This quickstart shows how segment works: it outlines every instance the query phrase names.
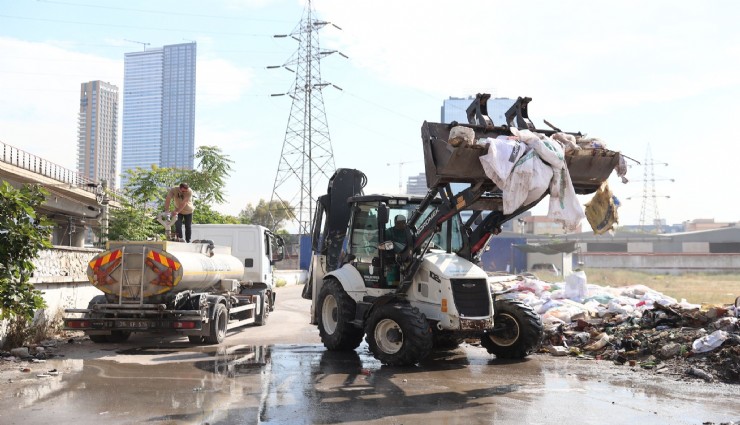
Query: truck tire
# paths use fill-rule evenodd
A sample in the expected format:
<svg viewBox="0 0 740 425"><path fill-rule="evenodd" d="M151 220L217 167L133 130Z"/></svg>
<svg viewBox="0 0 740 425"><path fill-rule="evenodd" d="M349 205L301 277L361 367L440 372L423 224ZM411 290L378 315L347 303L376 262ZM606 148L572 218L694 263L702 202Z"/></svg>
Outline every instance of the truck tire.
<svg viewBox="0 0 740 425"><path fill-rule="evenodd" d="M267 322L268 317L270 312L270 295L268 291L262 290L259 295L261 306L260 313L255 315L255 325L260 326L264 326Z"/></svg>
<svg viewBox="0 0 740 425"><path fill-rule="evenodd" d="M226 333L228 321L228 313L226 308L223 304L219 303L215 306L214 316L210 323L210 334L204 337L204 342L208 344L219 344L224 341Z"/></svg>
<svg viewBox="0 0 740 425"><path fill-rule="evenodd" d="M433 338L432 331L426 319L425 315L416 308L406 304L384 304L375 308L368 319L366 327L366 340L375 358L388 365L395 366L407 366L416 364L429 355L433 346Z"/></svg>
<svg viewBox="0 0 740 425"><path fill-rule="evenodd" d="M94 335L88 335L91 341L95 343L107 343L108 341L108 335L103 335L98 334Z"/></svg>
<svg viewBox="0 0 740 425"><path fill-rule="evenodd" d="M516 300L501 299L495 301L494 328L484 333L481 338L481 344L490 354L494 354L497 358L508 359L522 359L536 350L540 345L543 334L543 326L540 316L528 305Z"/></svg>
<svg viewBox="0 0 740 425"><path fill-rule="evenodd" d="M106 336L107 337L107 341L111 343L120 343L124 342L128 340L132 332L128 331L118 330L113 330L115 331L111 331L111 334Z"/></svg>
<svg viewBox="0 0 740 425"><path fill-rule="evenodd" d="M319 333L323 344L329 350L341 351L346 350L353 350L359 346L362 340L363 330L352 325L351 321L355 319L356 303L344 290L339 282L334 279L328 279L324 284L320 292L317 305L319 309L317 313Z"/></svg>
<svg viewBox="0 0 740 425"><path fill-rule="evenodd" d="M104 334L96 334L94 335L88 335L91 341L95 343L109 343L108 335ZM92 309L94 304L102 304L107 302L105 295L97 295L91 299L91 300L88 304L88 309ZM89 318L101 317L100 314L94 315L90 313L86 313L84 317Z"/></svg>

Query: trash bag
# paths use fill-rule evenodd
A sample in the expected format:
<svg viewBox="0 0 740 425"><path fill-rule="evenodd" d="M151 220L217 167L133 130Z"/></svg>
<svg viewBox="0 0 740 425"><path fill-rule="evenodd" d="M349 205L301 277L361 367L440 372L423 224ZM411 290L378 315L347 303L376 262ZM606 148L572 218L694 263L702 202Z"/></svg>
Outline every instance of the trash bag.
<svg viewBox="0 0 740 425"><path fill-rule="evenodd" d="M526 150L526 146L517 140L510 139L504 135L497 138L489 138L485 140L489 143L488 152L479 158L485 173L496 185L503 189L509 177L514 166L517 162L524 154Z"/></svg>
<svg viewBox="0 0 740 425"><path fill-rule="evenodd" d="M602 234L613 230L614 225L618 223L618 207L606 181L605 181L596 192L591 200L586 204L585 215L595 234Z"/></svg>
<svg viewBox="0 0 740 425"><path fill-rule="evenodd" d="M568 275L565 279L565 287L564 289L565 297L571 300L582 302L588 296L587 279L585 272L580 270Z"/></svg>

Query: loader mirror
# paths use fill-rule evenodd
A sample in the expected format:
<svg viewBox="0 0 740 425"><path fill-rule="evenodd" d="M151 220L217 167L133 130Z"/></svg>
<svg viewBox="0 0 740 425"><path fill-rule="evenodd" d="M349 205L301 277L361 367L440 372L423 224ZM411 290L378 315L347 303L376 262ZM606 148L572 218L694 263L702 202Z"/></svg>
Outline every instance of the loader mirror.
<svg viewBox="0 0 740 425"><path fill-rule="evenodd" d="M386 204L383 203L379 205L377 215L378 213L378 224L383 226L384 227L389 221L389 209Z"/></svg>

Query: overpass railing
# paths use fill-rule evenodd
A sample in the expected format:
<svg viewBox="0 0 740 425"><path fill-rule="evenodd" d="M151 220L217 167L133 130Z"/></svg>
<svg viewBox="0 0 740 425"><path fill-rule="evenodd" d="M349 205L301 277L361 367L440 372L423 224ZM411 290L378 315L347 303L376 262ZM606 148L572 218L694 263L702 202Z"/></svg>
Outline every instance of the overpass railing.
<svg viewBox="0 0 740 425"><path fill-rule="evenodd" d="M64 167L0 141L0 161L44 176L97 195L101 193L100 182L96 182L83 175ZM118 196L123 196L120 192L114 191Z"/></svg>

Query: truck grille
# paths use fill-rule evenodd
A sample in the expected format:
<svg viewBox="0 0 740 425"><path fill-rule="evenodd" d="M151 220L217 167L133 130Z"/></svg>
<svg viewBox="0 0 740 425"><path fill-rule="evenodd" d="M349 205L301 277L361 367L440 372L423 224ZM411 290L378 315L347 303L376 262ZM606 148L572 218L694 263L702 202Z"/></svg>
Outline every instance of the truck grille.
<svg viewBox="0 0 740 425"><path fill-rule="evenodd" d="M485 279L451 279L451 284L454 301L456 307L461 316L472 317L490 316L490 294L488 284Z"/></svg>

